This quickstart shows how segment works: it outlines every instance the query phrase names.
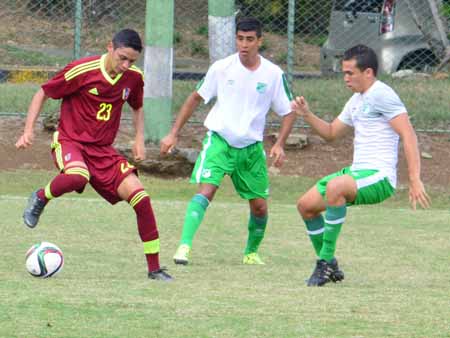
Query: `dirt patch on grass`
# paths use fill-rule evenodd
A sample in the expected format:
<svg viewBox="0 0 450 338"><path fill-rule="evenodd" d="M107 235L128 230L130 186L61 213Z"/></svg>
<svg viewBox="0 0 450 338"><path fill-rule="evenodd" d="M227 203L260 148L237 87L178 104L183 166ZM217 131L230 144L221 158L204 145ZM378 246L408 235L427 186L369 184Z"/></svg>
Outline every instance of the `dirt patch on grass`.
<svg viewBox="0 0 450 338"><path fill-rule="evenodd" d="M294 148L286 148L287 159L281 169L271 168L271 174L275 175L302 176L311 177L316 179L339 169L351 163L352 157L352 137L348 137L333 143L326 143L317 136L310 133L310 129L297 129L292 133L307 133L309 144L304 148L300 149ZM0 123L0 170L34 169L49 170L55 170L49 151L51 133L43 129L40 122L36 128L34 144L31 148L24 151L17 151L14 145L23 128L24 120L16 117L2 117ZM420 151L429 154L432 158L422 160L422 175L425 185L441 191L448 191L450 184L450 136L446 134L424 134L418 133ZM187 125L182 131L179 143L179 147L195 148L200 149L205 131L204 127ZM117 140L117 144L128 145L132 143L133 137L133 130L128 122L123 122ZM407 184L408 177L407 168L402 149L400 149L399 170L399 180L400 186ZM268 152L272 144L271 140L268 136L265 141L265 145ZM148 152L148 156L159 156L153 151ZM267 135L277 130L268 130Z"/></svg>

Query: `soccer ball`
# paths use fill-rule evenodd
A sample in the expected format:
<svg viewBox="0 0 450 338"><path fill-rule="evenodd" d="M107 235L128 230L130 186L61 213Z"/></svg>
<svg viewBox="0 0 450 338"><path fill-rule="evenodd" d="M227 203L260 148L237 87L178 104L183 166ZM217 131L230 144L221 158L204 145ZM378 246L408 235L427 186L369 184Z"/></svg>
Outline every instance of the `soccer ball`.
<svg viewBox="0 0 450 338"><path fill-rule="evenodd" d="M26 253L26 267L28 271L32 276L42 278L47 278L55 275L60 272L63 266L64 262L63 254L61 250L55 245L51 243L47 242L42 242L32 246Z"/></svg>

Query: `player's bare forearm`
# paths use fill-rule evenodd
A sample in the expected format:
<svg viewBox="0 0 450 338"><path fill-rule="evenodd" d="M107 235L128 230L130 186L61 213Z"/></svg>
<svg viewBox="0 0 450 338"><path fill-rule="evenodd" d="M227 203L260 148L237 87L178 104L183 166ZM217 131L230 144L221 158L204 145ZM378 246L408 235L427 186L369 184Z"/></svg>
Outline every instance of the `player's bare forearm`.
<svg viewBox="0 0 450 338"><path fill-rule="evenodd" d="M334 119L331 123L327 122L322 119L311 113L305 120L312 128L315 132L325 140L329 142L333 141L343 136L350 128L345 124L338 119Z"/></svg>
<svg viewBox="0 0 450 338"><path fill-rule="evenodd" d="M137 109L133 109L133 122L135 129L135 135L136 141L144 141L144 127L145 129L144 112L143 107Z"/></svg>
<svg viewBox="0 0 450 338"><path fill-rule="evenodd" d="M320 136L327 141L332 141L341 136L347 131L348 127L337 119L335 119L331 124L315 115L309 108L309 105L306 99L302 96L296 98L291 105L293 109L297 115L303 117L304 121L309 124L314 131Z"/></svg>
<svg viewBox="0 0 450 338"><path fill-rule="evenodd" d="M195 90L184 102L176 119L169 134L162 139L160 143L160 154L164 155L172 152L177 143L178 139L178 134L187 121L192 115L195 110L200 103L202 98Z"/></svg>
<svg viewBox="0 0 450 338"><path fill-rule="evenodd" d="M390 121L392 127L399 135L403 143L404 152L407 163L408 169L410 187L409 192L409 198L413 209L415 210L417 201L423 208L429 208L431 201L425 190L424 186L421 180L420 173L421 168L420 157L416 133L413 128L406 113L397 116Z"/></svg>
<svg viewBox="0 0 450 338"><path fill-rule="evenodd" d="M417 139L416 135L411 127L411 131L405 134L402 138L403 145L406 161L407 161L408 169L409 180L412 181L416 180L420 180L420 156L418 148Z"/></svg>
<svg viewBox="0 0 450 338"><path fill-rule="evenodd" d="M137 109L133 109L133 121L135 129L135 141L132 150L135 161L141 161L145 159L146 155L145 156L144 123L145 125L144 118L144 112L143 107Z"/></svg>
<svg viewBox="0 0 450 338"><path fill-rule="evenodd" d="M296 116L295 112L292 112L287 115L283 116L279 132L279 135L277 140L276 143L277 144L283 148L285 144L286 140L290 133L295 122L297 116Z"/></svg>
<svg viewBox="0 0 450 338"><path fill-rule="evenodd" d="M44 103L48 98L45 94L42 88L40 88L33 97L29 106L28 112L26 120L23 134L20 136L15 145L17 149L24 149L32 145L34 137L34 133L33 131L35 123L41 111L42 107Z"/></svg>
<svg viewBox="0 0 450 338"><path fill-rule="evenodd" d="M178 115L173 125L170 133L177 137L179 132L191 116L202 100L202 98L195 90L185 101L182 106Z"/></svg>
<svg viewBox="0 0 450 338"><path fill-rule="evenodd" d="M32 132L36 121L42 109L42 107L45 102L48 98L45 94L42 88L40 88L35 94L32 99L28 109L28 112L24 130L26 131L24 132Z"/></svg>
<svg viewBox="0 0 450 338"><path fill-rule="evenodd" d="M404 152L408 167L409 180L412 181L416 180L420 180L420 156L418 146L417 137L415 132L410 122L407 113L399 115L390 121L390 123L393 128L399 135L403 143Z"/></svg>

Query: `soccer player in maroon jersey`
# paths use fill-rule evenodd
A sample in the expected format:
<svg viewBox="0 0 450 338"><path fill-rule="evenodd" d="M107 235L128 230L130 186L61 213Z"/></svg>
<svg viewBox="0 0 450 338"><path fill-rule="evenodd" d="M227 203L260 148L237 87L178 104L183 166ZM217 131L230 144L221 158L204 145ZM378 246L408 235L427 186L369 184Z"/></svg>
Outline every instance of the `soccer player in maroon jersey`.
<svg viewBox="0 0 450 338"><path fill-rule="evenodd" d="M59 124L51 145L52 157L60 173L46 186L32 193L23 215L24 223L32 229L36 226L46 204L52 199L73 191L82 193L88 182L104 199L113 204L125 199L136 212L139 235L143 242L148 268L148 278L169 281L173 278L159 265L159 235L150 199L138 177L136 168L114 149L112 145L118 131L123 104L127 102L132 109L136 133L133 154L136 162L145 159L143 96L143 73L132 64L137 60L142 50L142 42L137 32L128 28L117 33L107 47L107 54L83 58L72 62L40 88L34 96L30 104L24 130L16 144L18 150L32 146L33 136L33 128L44 103L49 97L53 99L62 99Z"/></svg>

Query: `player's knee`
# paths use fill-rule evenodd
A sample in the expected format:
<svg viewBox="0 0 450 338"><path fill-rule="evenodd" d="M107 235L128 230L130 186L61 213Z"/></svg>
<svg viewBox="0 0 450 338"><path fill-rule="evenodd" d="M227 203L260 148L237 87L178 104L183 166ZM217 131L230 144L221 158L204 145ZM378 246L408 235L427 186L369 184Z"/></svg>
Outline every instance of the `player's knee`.
<svg viewBox="0 0 450 338"><path fill-rule="evenodd" d="M342 182L339 180L334 179L327 183L326 192L327 199L332 198L338 197L338 196L342 195Z"/></svg>
<svg viewBox="0 0 450 338"><path fill-rule="evenodd" d="M83 191L89 180L88 179L85 175L75 174L69 174L69 175L71 179L73 190L78 191Z"/></svg>
<svg viewBox="0 0 450 338"><path fill-rule="evenodd" d="M252 205L251 210L252 214L257 217L263 217L267 216L268 211L267 204L265 203L257 203L259 204Z"/></svg>
<svg viewBox="0 0 450 338"><path fill-rule="evenodd" d="M306 219L310 218L310 214L312 214L311 206L306 196L303 196L299 198L297 202L297 209L298 211L302 217L302 218Z"/></svg>
<svg viewBox="0 0 450 338"><path fill-rule="evenodd" d="M326 197L329 203L333 203L334 201L347 200L351 199L355 195L357 190L355 181L350 177L342 176L334 179L328 182L326 192Z"/></svg>

